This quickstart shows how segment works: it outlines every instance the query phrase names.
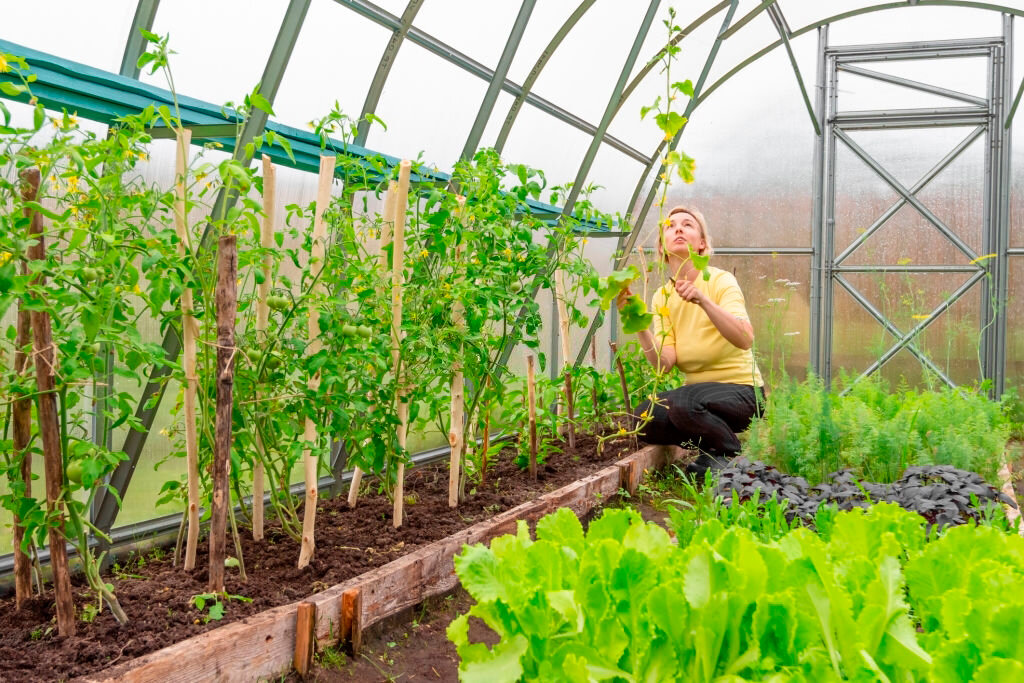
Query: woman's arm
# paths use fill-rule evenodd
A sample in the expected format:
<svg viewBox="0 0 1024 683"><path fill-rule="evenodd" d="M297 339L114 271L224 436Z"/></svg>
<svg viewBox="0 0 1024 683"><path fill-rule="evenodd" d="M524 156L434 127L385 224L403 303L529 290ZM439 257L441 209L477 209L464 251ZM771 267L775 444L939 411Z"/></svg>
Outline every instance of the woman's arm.
<svg viewBox="0 0 1024 683"><path fill-rule="evenodd" d="M711 321L726 340L739 349L748 350L752 347L754 339L753 327L749 321L743 320L728 312L697 289L694 283L685 278L680 278L676 283L676 290L680 297L701 307L706 313Z"/></svg>

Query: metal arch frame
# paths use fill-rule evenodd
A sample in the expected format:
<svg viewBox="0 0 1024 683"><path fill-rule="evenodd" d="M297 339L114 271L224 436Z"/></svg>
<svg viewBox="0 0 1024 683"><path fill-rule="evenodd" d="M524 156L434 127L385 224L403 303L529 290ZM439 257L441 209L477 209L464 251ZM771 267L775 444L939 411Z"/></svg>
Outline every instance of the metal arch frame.
<svg viewBox="0 0 1024 683"><path fill-rule="evenodd" d="M1008 103L1005 96L1012 85L1004 54L1012 38L1012 19L1005 15L1002 39L961 40L828 48L827 41L820 43L819 83L824 83L826 70L828 103L819 113L827 124L827 133L817 139L816 166L815 188L817 205L812 235L821 247L815 255L816 308L812 314L812 336L820 337L812 355L818 373L828 385L832 379L833 283L837 283L895 338L896 342L855 379L854 383L878 370L904 347L926 368L952 388L957 385L912 343L913 339L980 281L981 285L982 376L993 381L992 394L1002 394L1005 358L1005 312L985 305L995 291L1004 291L1008 242L1008 141L1002 126ZM965 56L984 56L989 63L988 94L984 107L910 110L840 112L838 106L838 74L843 71L874 78L876 72L844 68L844 62ZM985 154L985 211L982 221L982 254L995 253L991 262L982 264L979 256L916 198L918 192L986 132ZM961 265L902 266L884 265L843 266L843 262L906 203L911 205L969 260ZM908 190L848 136L845 130L915 127L978 125ZM844 272L965 272L971 276L919 323L905 334L844 277ZM837 139L901 196L834 259L835 226L834 208ZM901 85L963 100L969 96L910 81ZM892 78L883 73L879 81L892 82ZM824 182L824 200L818 198Z"/></svg>
<svg viewBox="0 0 1024 683"><path fill-rule="evenodd" d="M160 0L139 0L130 30L126 42L119 74L138 80L140 74L140 70L136 63L144 51L148 41L141 33L141 30L151 31L153 26L158 9Z"/></svg>
<svg viewBox="0 0 1024 683"><path fill-rule="evenodd" d="M406 35L407 39L448 62L488 82L494 78L494 71L430 35L411 26ZM527 102L555 118L590 135L596 134L597 127L551 102L532 93L527 93L525 97ZM398 18L366 0L333 0L338 3L381 25L394 30L402 26ZM646 162L647 156L642 152L615 137L605 135L606 143L641 163ZM516 96L523 93L523 87L506 78L501 83L502 90Z"/></svg>
<svg viewBox="0 0 1024 683"><path fill-rule="evenodd" d="M364 147L370 130L370 122L366 116L375 112L388 77L396 56L424 0L410 0L406 7L401 18L400 26L394 30L392 37L382 55L370 87L367 93L357 125L357 135L354 143Z"/></svg>
<svg viewBox="0 0 1024 683"><path fill-rule="evenodd" d="M534 8L536 0L523 0L520 9L488 87L463 149L461 159L469 159L476 151L485 128L489 120L502 84L505 80L508 72Z"/></svg>
<svg viewBox="0 0 1024 683"><path fill-rule="evenodd" d="M142 430L129 430L123 449L128 458L120 463L111 474L109 484L116 492L116 496L102 488L98 500L94 522L97 528L109 533L119 513L123 499L139 461L158 409L164 395L171 364L176 360L181 348L180 334L173 325L168 327L162 343L167 364L152 368L148 381L139 400L135 416L142 425ZM261 78L261 92L269 102L273 103L304 20L311 0L290 0ZM248 165L253 160L245 152L245 145L263 132L267 122L267 113L257 110L246 122L243 128L241 142L233 152L234 159ZM222 188L219 192L213 207L214 214L225 211L237 200L237 192L228 193ZM196 252L206 249L212 232L208 223Z"/></svg>
<svg viewBox="0 0 1024 683"><path fill-rule="evenodd" d="M597 0L583 0L580 4L556 32L536 62L521 86L521 92L515 99L508 112L495 142L495 149L500 155L513 125L523 104L526 100L541 72L566 36Z"/></svg>

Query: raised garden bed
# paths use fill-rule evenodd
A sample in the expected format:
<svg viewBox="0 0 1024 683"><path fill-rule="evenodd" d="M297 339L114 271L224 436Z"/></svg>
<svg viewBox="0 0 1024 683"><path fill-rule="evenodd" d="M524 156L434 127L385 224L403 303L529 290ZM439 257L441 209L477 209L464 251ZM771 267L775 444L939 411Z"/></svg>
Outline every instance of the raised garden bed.
<svg viewBox="0 0 1024 683"><path fill-rule="evenodd" d="M534 520L557 507L569 506L582 515L623 488L634 489L645 469L662 465L670 452L677 458L683 451L651 446L616 462L616 458L631 450L627 438L606 443L606 458L595 459L593 439L582 439L575 450L553 456L541 469L538 487L530 487L507 453L493 474L499 490L483 489L456 510L448 509L443 493L448 485L443 468L425 467L410 472L407 494L418 496L405 525L396 531L390 523L390 502L382 496L366 496L352 512L341 497L323 502L324 535L318 535L319 554L307 570L294 570L295 543L268 527L268 538L276 542L262 547L246 542L245 552L251 580L243 585L234 572L229 573L228 592L253 598L252 603L229 600L223 621L205 623L205 616L187 603L192 596L205 592L205 570L190 575L170 567L169 559L155 560L120 568L121 578L112 579L133 622L120 628L106 612L81 629L82 636L63 640L47 629L51 612L47 600L39 598L28 612L14 613L13 604L0 603L0 645L5 681L80 676L82 680L252 680L261 675L276 675L288 669L295 653L297 599L307 596L316 609L315 636L323 645L343 637L358 644L361 631L391 614L456 586L451 557L466 543L481 542L514 529L516 519ZM353 539L375 539L368 548L351 546ZM348 607L349 618L343 618L343 605Z"/></svg>

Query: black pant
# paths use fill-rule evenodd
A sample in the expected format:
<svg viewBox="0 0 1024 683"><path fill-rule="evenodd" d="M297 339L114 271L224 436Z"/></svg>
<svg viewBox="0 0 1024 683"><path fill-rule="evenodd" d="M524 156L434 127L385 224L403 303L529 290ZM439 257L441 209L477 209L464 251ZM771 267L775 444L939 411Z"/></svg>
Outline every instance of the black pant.
<svg viewBox="0 0 1024 683"><path fill-rule="evenodd" d="M658 401L652 406L651 401L644 401L637 409L638 414L645 412L653 416L639 436L648 444L684 445L688 443L713 456L732 456L739 452L741 445L736 433L747 429L753 417L760 414L764 402L762 389L747 385L711 382L683 386L658 394Z"/></svg>

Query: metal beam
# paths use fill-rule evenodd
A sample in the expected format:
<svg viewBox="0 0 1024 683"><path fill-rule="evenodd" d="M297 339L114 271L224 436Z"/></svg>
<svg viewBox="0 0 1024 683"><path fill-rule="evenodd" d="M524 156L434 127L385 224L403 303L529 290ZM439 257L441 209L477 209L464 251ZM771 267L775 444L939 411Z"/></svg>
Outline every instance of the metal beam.
<svg viewBox="0 0 1024 683"><path fill-rule="evenodd" d="M367 114L373 114L378 106L380 97L398 52L419 10L422 6L424 0L410 0L403 13L399 27L394 30L391 38L382 55L370 87L367 93L357 125L357 134L354 143L360 146L364 146L369 133L370 123L366 118Z"/></svg>
<svg viewBox="0 0 1024 683"><path fill-rule="evenodd" d="M462 152L461 159L469 159L475 154L486 125L489 120L502 84L505 80L512 61L515 55L535 5L536 0L523 0L521 7L505 45L504 49L477 114Z"/></svg>
<svg viewBox="0 0 1024 683"><path fill-rule="evenodd" d="M973 131L930 170L916 183L910 188L909 193L916 196L922 190L940 173L967 148L986 131L986 126L979 126ZM835 265L840 264L855 251L889 219L906 204L906 199L902 197L895 202L870 226L863 232L839 255L834 260Z"/></svg>
<svg viewBox="0 0 1024 683"><path fill-rule="evenodd" d="M406 34L408 40L477 77L490 82L495 73L489 68L423 31L411 27ZM590 135L596 134L597 127L551 102L532 93L526 93L525 98L528 103L557 119ZM334 0L340 4L392 30L399 28L401 24L397 17L383 10L367 0ZM606 143L630 157L643 163L647 161L647 155L615 137L605 135ZM502 90L517 97L524 92L521 86L505 78L502 84Z"/></svg>
<svg viewBox="0 0 1024 683"><path fill-rule="evenodd" d="M125 49L119 71L120 75L138 79L140 71L137 65L138 60L145 50L148 41L142 35L141 30L152 31L160 0L139 0L126 42Z"/></svg>
<svg viewBox="0 0 1024 683"><path fill-rule="evenodd" d="M851 151L873 170L893 189L898 193L952 242L968 259L972 261L978 258L978 254L937 217L914 196L896 179L839 128L835 126L834 131L835 137L844 142Z"/></svg>
<svg viewBox="0 0 1024 683"><path fill-rule="evenodd" d="M149 380L141 395L135 416L141 424L141 430L130 430L126 438L123 450L129 457L117 465L110 478L110 486L116 490L117 497L102 489L96 509L95 526L108 533L116 520L125 493L140 459L142 451L164 394L171 365L176 361L181 349L181 343L178 331L171 324L162 340L166 364L152 368ZM311 0L290 0L276 40L269 56L261 81L261 94L273 104ZM257 109L250 116L244 125L240 141L233 154L235 160L248 165L252 159L244 153L246 145L262 133L267 121L267 113ZM217 195L212 215L224 215L237 199L237 192L227 193L223 187ZM197 251L197 255L207 247L213 231L211 224L207 224Z"/></svg>
<svg viewBox="0 0 1024 683"><path fill-rule="evenodd" d="M897 85L911 89L965 102L980 107L988 107L988 100L960 92L872 70L846 63L838 63L839 70L867 78Z"/></svg>
<svg viewBox="0 0 1024 683"><path fill-rule="evenodd" d="M809 97L798 65L789 40L789 27L780 9L776 4L768 8L768 13L782 40L795 75L800 92L813 125L816 135L821 136L821 129Z"/></svg>
<svg viewBox="0 0 1024 683"><path fill-rule="evenodd" d="M816 137L812 165L811 264L809 302L809 358L812 372L823 378L822 343L823 330L822 293L826 288L824 272L825 266L825 255L823 249L823 237L825 233L824 206L826 147L826 139L821 132ZM827 54L829 25L818 28L817 53L816 98L818 130L824 130L826 126L827 112L826 86L829 73Z"/></svg>
<svg viewBox="0 0 1024 683"><path fill-rule="evenodd" d="M721 39L724 40L729 38L759 15L763 11L770 8L774 4L776 0L763 0L760 5L745 15L727 29L720 34Z"/></svg>
<svg viewBox="0 0 1024 683"><path fill-rule="evenodd" d="M511 129L525 100L531 91L542 70L560 45L565 36L569 33L579 20L590 8L596 0L583 0L555 34L534 65L521 87L521 91L511 106L495 143L495 149L501 154Z"/></svg>
<svg viewBox="0 0 1024 683"><path fill-rule="evenodd" d="M939 127L983 125L988 123L989 112L987 106L985 108L973 107L953 107L947 108L852 111L837 113L833 116L835 124L845 130L862 130Z"/></svg>

